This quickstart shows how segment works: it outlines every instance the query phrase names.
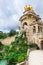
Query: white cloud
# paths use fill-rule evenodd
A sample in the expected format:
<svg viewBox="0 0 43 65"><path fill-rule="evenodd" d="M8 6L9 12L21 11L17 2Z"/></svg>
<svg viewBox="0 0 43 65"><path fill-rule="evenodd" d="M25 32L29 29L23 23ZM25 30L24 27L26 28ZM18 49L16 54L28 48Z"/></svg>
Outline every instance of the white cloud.
<svg viewBox="0 0 43 65"><path fill-rule="evenodd" d="M18 21L18 15L14 14L16 15L12 15L11 17L14 21Z"/></svg>
<svg viewBox="0 0 43 65"><path fill-rule="evenodd" d="M38 0L0 0L0 28L2 29L7 28L11 28L16 29L19 25L19 19L23 12L24 11L23 8L25 5L31 5L38 14L43 18L43 13L42 15L43 11L43 7L42 9L43 4L43 0L41 3L41 0L40 1Z"/></svg>
<svg viewBox="0 0 43 65"><path fill-rule="evenodd" d="M0 9L0 16L4 15L3 14L3 13Z"/></svg>

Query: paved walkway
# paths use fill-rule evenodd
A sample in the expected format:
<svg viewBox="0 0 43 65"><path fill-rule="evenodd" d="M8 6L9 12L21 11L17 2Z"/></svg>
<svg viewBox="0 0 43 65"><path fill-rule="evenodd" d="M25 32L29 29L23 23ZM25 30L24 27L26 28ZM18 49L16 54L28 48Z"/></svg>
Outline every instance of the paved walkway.
<svg viewBox="0 0 43 65"><path fill-rule="evenodd" d="M43 50L37 50L30 52L28 63L28 65L43 65Z"/></svg>

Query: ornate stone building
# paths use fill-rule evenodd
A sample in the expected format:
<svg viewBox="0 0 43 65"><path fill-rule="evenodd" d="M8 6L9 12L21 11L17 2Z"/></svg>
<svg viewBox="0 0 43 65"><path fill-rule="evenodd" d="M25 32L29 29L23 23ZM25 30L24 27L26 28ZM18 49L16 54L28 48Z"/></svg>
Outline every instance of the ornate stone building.
<svg viewBox="0 0 43 65"><path fill-rule="evenodd" d="M26 32L27 42L28 44L33 43L39 44L38 45L39 47L43 49L43 24L39 15L36 14L31 6L27 6L27 4L24 8L24 11L22 16L21 16L19 20L20 22L20 31L25 31Z"/></svg>

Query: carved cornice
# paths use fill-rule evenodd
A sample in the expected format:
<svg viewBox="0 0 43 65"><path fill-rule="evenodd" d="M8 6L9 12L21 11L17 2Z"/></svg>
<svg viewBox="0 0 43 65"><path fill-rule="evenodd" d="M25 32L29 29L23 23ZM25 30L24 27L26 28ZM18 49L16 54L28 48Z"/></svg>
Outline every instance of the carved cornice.
<svg viewBox="0 0 43 65"><path fill-rule="evenodd" d="M39 25L43 26L43 23L41 22L34 22L30 24L30 26L38 24Z"/></svg>
<svg viewBox="0 0 43 65"><path fill-rule="evenodd" d="M41 19L38 15L30 13L25 13L27 14L24 14L20 17L19 21L23 21L25 19L32 18L32 17L36 19L37 20Z"/></svg>

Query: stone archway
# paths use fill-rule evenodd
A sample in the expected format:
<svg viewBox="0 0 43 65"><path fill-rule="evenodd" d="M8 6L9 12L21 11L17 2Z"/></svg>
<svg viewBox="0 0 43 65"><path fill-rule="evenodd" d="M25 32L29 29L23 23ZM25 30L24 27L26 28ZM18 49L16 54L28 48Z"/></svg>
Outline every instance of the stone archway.
<svg viewBox="0 0 43 65"><path fill-rule="evenodd" d="M43 49L43 39L41 42L41 49Z"/></svg>
<svg viewBox="0 0 43 65"><path fill-rule="evenodd" d="M26 24L27 27L27 23L25 21L23 24L23 28Z"/></svg>
<svg viewBox="0 0 43 65"><path fill-rule="evenodd" d="M27 25L27 23L25 21L23 25Z"/></svg>
<svg viewBox="0 0 43 65"><path fill-rule="evenodd" d="M29 28L27 22L24 22L23 24L23 28L29 30Z"/></svg>

